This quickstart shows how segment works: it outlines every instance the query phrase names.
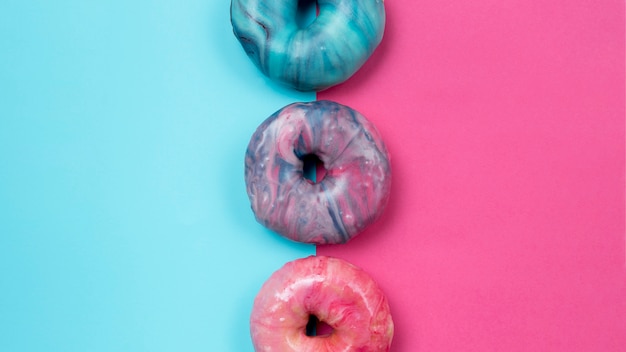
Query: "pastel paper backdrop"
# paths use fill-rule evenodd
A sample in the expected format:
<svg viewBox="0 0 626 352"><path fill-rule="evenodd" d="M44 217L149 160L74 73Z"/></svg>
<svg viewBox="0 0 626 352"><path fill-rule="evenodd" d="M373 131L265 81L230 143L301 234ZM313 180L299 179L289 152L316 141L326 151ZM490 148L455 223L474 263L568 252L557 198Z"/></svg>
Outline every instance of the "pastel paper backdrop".
<svg viewBox="0 0 626 352"><path fill-rule="evenodd" d="M250 209L243 181L245 148L256 126L273 112L293 101L314 100L314 94L300 94L274 85L261 75L246 56L231 32L228 1L4 1L0 2L0 351L252 351L248 320L254 296L269 275L289 260L314 254L314 247L287 242L257 224Z"/></svg>
<svg viewBox="0 0 626 352"><path fill-rule="evenodd" d="M626 270L624 220L624 1L408 1L386 0L388 21L382 46L365 68L344 85L319 93L318 99L332 99L361 111L378 126L392 155L393 183L390 207L378 224L344 247L319 247L317 254L334 255L348 260L370 272L388 294L397 327L392 351L624 351L626 344Z"/></svg>
<svg viewBox="0 0 626 352"><path fill-rule="evenodd" d="M313 100L316 95L297 93L271 83L256 70L232 35L228 15L229 1L8 1L0 2L0 351L252 351L247 325L253 297L266 278L286 261L315 253L312 246L294 244L265 230L253 220L243 185L243 157L250 135L264 118L289 102ZM339 256L367 269L388 295L396 323L393 351L622 351L626 343L626 260L624 254L624 7L623 1L430 1L386 0L387 26L384 42L364 68L345 84L318 94L317 99L332 99L358 109L378 126L392 155L394 182L390 207L377 224L346 246L318 247L318 253Z"/></svg>

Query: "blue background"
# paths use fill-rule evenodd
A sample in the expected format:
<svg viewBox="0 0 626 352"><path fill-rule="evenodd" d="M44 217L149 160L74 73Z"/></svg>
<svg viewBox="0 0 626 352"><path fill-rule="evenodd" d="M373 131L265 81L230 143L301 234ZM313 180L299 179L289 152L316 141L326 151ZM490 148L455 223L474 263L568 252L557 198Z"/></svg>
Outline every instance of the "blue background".
<svg viewBox="0 0 626 352"><path fill-rule="evenodd" d="M255 128L269 115L290 102L313 100L316 95L298 93L272 84L258 72L233 36L229 20L229 1L26 1L1 0L0 5L0 351L253 351L249 335L248 319L254 296L267 277L287 261L315 253L314 246L294 244L273 234L257 224L250 209L243 179L244 151Z"/></svg>

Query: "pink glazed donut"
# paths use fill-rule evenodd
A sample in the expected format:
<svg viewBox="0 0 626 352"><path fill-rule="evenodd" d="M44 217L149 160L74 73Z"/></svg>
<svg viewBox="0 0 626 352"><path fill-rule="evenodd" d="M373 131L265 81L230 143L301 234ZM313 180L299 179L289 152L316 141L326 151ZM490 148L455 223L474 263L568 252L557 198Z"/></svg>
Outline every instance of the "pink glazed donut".
<svg viewBox="0 0 626 352"><path fill-rule="evenodd" d="M378 219L387 204L391 186L391 171L388 153L376 127L358 112L346 106L330 101L316 101L307 103L294 103L279 110L261 124L252 137L246 152L245 165L245 181L252 209L258 222L270 229L294 241L318 244L330 244L345 243ZM327 175L317 183L307 180L303 173L304 159L315 155L323 164Z"/></svg>
<svg viewBox="0 0 626 352"><path fill-rule="evenodd" d="M387 299L372 278L362 270L347 262L336 258L321 256L311 256L287 263L266 281L255 299L250 320L251 335L255 351L286 352L290 351L305 352L355 351L364 352L380 352L389 351L393 336L394 327ZM312 336L305 331L311 316L315 316L320 321L326 323L332 329L329 334Z"/></svg>

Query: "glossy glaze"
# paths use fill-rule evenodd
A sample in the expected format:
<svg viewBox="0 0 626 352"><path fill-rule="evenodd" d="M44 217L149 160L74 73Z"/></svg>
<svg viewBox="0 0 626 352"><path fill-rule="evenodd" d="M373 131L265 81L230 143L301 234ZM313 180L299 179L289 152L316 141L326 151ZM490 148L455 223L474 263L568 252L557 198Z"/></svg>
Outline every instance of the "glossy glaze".
<svg viewBox="0 0 626 352"><path fill-rule="evenodd" d="M304 28L300 28L296 20L298 0L231 0L231 20L234 32L247 54L261 71L272 79L304 91L321 90L344 81L352 75L362 66L382 40L385 23L384 5L382 0L318 0L319 15L313 22Z"/></svg>
<svg viewBox="0 0 626 352"><path fill-rule="evenodd" d="M255 299L250 321L252 339L256 351L307 352L355 351L366 352L381 352L388 351L392 341L394 328L389 306L384 294L367 273L347 262L336 258L320 256L313 256L290 262L274 273L264 284ZM305 329L311 313L332 327L332 334L325 336L306 336Z"/></svg>
<svg viewBox="0 0 626 352"><path fill-rule="evenodd" d="M294 241L319 244L347 242L379 218L388 201L391 184L391 171L388 153L380 136L374 125L353 109L330 101L316 101L308 103L294 103L278 111L261 124L252 137L246 153L245 164L245 178L248 195L257 220L265 226ZM303 157L312 154L317 155L327 170L325 177L316 184L303 177Z"/></svg>

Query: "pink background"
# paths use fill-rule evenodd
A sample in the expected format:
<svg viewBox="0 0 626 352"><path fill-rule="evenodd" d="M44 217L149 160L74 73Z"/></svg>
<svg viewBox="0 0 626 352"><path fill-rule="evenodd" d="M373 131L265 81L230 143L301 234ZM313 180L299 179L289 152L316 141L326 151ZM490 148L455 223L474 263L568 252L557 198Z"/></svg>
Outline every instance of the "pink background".
<svg viewBox="0 0 626 352"><path fill-rule="evenodd" d="M394 181L391 202L381 221L347 245L318 247L317 254L345 258L372 274L389 297L397 328L392 351L624 351L626 344L626 271L624 213L624 130L624 1L448 1L386 0L387 24L384 41L366 66L346 83L318 94L318 99L331 99L358 109L378 126L392 155Z"/></svg>

